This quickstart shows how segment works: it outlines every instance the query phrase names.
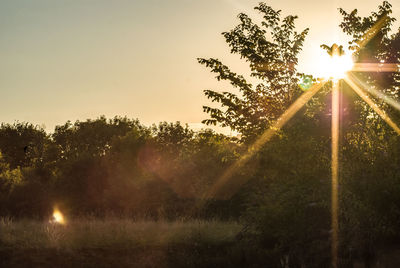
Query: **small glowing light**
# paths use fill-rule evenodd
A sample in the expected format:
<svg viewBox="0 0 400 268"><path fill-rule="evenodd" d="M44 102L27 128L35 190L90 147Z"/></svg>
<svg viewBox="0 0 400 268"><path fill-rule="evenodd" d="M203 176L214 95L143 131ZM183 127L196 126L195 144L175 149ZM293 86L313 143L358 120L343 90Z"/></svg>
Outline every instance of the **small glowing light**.
<svg viewBox="0 0 400 268"><path fill-rule="evenodd" d="M334 54L331 56L324 52L324 53L319 56L317 60L318 70L316 73L316 76L321 77L328 79L332 79L338 80L346 77L346 73L352 69L354 65L352 58L351 53L349 52L343 55Z"/></svg>
<svg viewBox="0 0 400 268"><path fill-rule="evenodd" d="M51 222L62 224L65 224L65 220L63 214L57 209L55 209L52 216Z"/></svg>

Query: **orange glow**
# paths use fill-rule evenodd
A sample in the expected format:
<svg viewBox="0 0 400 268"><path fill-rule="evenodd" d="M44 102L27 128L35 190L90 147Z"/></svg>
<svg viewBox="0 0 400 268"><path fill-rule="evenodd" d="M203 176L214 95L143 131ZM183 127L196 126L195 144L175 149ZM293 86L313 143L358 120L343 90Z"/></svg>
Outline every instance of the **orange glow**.
<svg viewBox="0 0 400 268"><path fill-rule="evenodd" d="M65 219L63 215L58 209L54 209L54 211L52 217L51 222L62 224L65 224Z"/></svg>

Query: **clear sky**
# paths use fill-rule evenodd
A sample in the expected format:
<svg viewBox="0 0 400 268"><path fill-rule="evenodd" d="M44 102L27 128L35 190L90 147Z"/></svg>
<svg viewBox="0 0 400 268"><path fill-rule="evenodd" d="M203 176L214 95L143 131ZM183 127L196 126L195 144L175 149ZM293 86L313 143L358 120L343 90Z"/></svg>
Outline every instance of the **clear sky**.
<svg viewBox="0 0 400 268"><path fill-rule="evenodd" d="M203 94L203 89L225 90L230 88L225 84L217 82L209 71L197 63L196 57L217 57L237 72L246 71L246 65L237 58L229 55L229 50L220 33L232 29L237 23L236 15L240 12L245 12L256 19L257 15L252 8L261 0L24 0L0 0L0 122L26 121L46 126L47 131L53 131L55 125L64 123L68 120L83 120L104 115L111 117L118 115L137 118L146 125L163 121L179 121L195 125L208 116L202 112L202 105L208 103ZM337 8L342 7L349 11L357 7L362 16L376 10L381 1L371 0L306 0L302 1L286 0L270 0L265 2L276 9L282 9L283 15L298 15L297 27L299 31L309 26L310 32L301 55L299 70L306 72L313 72L312 60L321 43L345 42L338 27L340 17ZM400 18L400 3L392 1L395 17Z"/></svg>

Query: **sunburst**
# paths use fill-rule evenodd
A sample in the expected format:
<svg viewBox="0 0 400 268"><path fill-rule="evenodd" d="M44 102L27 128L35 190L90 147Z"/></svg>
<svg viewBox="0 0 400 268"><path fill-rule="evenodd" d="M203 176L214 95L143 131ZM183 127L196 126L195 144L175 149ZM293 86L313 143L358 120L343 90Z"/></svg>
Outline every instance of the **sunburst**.
<svg viewBox="0 0 400 268"><path fill-rule="evenodd" d="M339 209L338 199L339 169L339 121L340 93L339 80L343 80L400 136L400 129L394 122L374 101L362 87L366 87L369 93L385 101L396 109L400 110L400 103L374 88L370 87L360 81L352 72L399 72L400 63L353 63L350 52L346 52L340 51L340 47L335 44L331 47L330 55L325 55L319 59L322 71L319 75L325 78L325 79L307 89L281 116L270 128L263 133L242 157L226 170L205 195L206 198L216 198L221 187L233 178L233 174L242 166L247 163L258 150L267 142L271 139L276 132L280 129L325 85L327 81L332 81L332 116L331 133L332 137L331 168L332 191L331 204L332 243L331 247L332 251L332 267L338 267L338 247L339 241L338 237L339 229L338 213ZM388 21L388 16L382 16L362 37L355 48L356 52L363 48L380 30ZM245 180L238 183L243 184ZM235 194L232 191L230 195Z"/></svg>

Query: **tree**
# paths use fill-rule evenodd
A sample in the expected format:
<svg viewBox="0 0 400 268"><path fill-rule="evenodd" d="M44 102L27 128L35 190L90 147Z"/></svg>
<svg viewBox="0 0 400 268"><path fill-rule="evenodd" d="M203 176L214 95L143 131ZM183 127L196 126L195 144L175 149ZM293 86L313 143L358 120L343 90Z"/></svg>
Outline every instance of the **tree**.
<svg viewBox="0 0 400 268"><path fill-rule="evenodd" d="M78 158L85 155L88 156L102 156L110 149L110 145L114 137L124 136L127 133L133 128L142 128L138 120L132 120L125 118L117 117L107 120L103 115L95 120L77 121L73 124L69 121L63 125L55 127L55 132L51 135L59 151L60 156L64 159L73 158Z"/></svg>
<svg viewBox="0 0 400 268"><path fill-rule="evenodd" d="M340 25L344 33L353 39L349 42L349 47L352 51L356 64L378 64L380 63L397 65L400 61L400 30L391 35L394 18L389 15L392 13L392 7L389 2L385 1L378 8L378 12L372 12L370 16L364 17L360 17L356 8L349 13L342 9L338 9L343 17L343 21ZM381 72L377 67L368 72L352 72L362 82L366 88L380 91L390 97L395 99L399 98L398 94L400 89L400 73L395 71L389 72ZM357 104L361 105L365 112L360 114L360 122L367 128L374 128L377 135L393 135L393 133L387 125L364 102ZM393 116L397 119L400 119L400 114L385 103L383 99L370 96L381 108L387 111L389 115ZM367 121L367 124L362 123Z"/></svg>
<svg viewBox="0 0 400 268"><path fill-rule="evenodd" d="M301 110L302 118L296 116L267 144L262 147L251 161L259 163L249 183L255 192L250 194L247 203L247 212L244 219L257 235L259 248L267 249L290 266L327 266L330 262L329 246L330 212L330 180L329 176L330 160L330 95L328 91L329 83ZM343 85L342 124L340 183L340 264L346 265L360 257L368 266L378 250L379 242L397 238L399 213L398 198L400 194L398 184L399 142L385 122L353 92ZM217 80L226 80L239 90L241 96L228 92L204 91L207 97L220 104L220 108L203 107L211 117L203 122L210 124L220 124L242 132L245 142L249 142L269 127L296 98L302 92L297 85L300 74L296 72L297 54L300 50L307 31L298 34L294 31L293 16L285 17L280 25L280 14L263 3L255 8L265 16L261 26L255 24L244 14L239 14L240 24L231 31L223 34L233 53L238 54L250 65L251 75L262 82L254 87L242 76L234 73L216 59L199 59L200 63L205 65L217 74ZM392 22L391 5L386 1L368 17L359 17L356 9L350 13L340 9L344 21L339 25L344 32L352 37L350 45L357 63L386 63L398 65L400 61L400 32L390 34ZM400 86L400 74L395 72L372 72L353 74L368 87L381 91L398 101ZM377 98L370 96L395 119L400 119L400 113ZM341 46L321 46L326 49L341 51ZM287 34L281 29L288 29ZM270 34L271 40L265 35Z"/></svg>
<svg viewBox="0 0 400 268"><path fill-rule="evenodd" d="M398 199L400 192L398 185L400 179L398 169L400 161L399 150L399 139L391 128L368 106L358 99L353 99L354 105L359 112L358 119L352 122L342 140L342 171L341 210L340 219L341 223L342 257L349 256L362 259L368 268L377 257L377 253L388 240L393 241L398 233L398 220L400 216ZM393 7L385 0L378 8L378 12L372 12L370 16L364 17L359 16L356 8L349 13L342 9L339 10L343 17L343 21L340 26L344 32L352 38L348 47L353 50L356 63L377 64L381 63L398 65L400 61L400 30L391 34L394 18L390 16ZM396 72L380 72L374 69L369 72L355 72L354 77L362 82L370 97L397 122L399 122L400 114L395 108L391 107L385 102L385 98L379 98L368 93L378 91L395 100L399 101L400 83L400 74Z"/></svg>
<svg viewBox="0 0 400 268"><path fill-rule="evenodd" d="M202 122L211 125L219 124L242 133L244 140L251 140L269 127L298 96L301 92L298 85L300 74L295 70L298 62L298 54L301 50L305 38L308 32L308 28L299 33L295 31L295 20L297 16L287 16L281 20L281 11L276 11L264 3L260 3L255 9L264 17L260 25L253 22L250 17L242 13L238 15L240 22L233 30L222 33L233 54L237 54L248 63L251 71L251 76L260 82L253 87L244 77L233 72L217 59L197 59L200 63L211 69L212 72L217 74L216 79L221 80L227 80L240 91L240 96L230 92L218 92L211 90L205 90L205 95L214 102L218 102L221 107L215 108L204 105L203 110L209 114L210 118Z"/></svg>
<svg viewBox="0 0 400 268"><path fill-rule="evenodd" d="M29 166L42 161L42 159L46 144L49 142L49 138L44 129L29 123L22 123L6 124L2 123L0 126L0 149L6 162L9 163L11 169L18 167L22 167Z"/></svg>
<svg viewBox="0 0 400 268"><path fill-rule="evenodd" d="M52 136L53 140L53 145L47 155L54 155L52 168L54 169L55 179L55 191L59 194L56 201L67 203L69 208L76 213L105 211L106 207L109 203L111 185L115 184L119 185L118 176L112 177L113 172L116 167L110 168L118 159L115 152L122 147L120 141L130 133L139 132L144 128L137 120L132 120L125 118L117 117L108 120L103 116L95 120L77 121L73 124L69 121L61 126L57 126Z"/></svg>

